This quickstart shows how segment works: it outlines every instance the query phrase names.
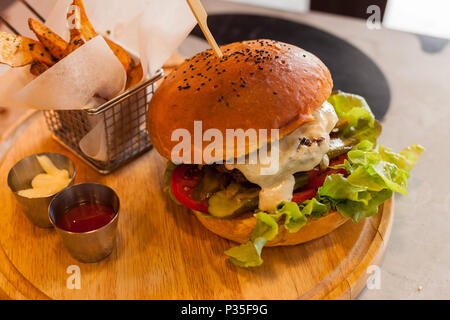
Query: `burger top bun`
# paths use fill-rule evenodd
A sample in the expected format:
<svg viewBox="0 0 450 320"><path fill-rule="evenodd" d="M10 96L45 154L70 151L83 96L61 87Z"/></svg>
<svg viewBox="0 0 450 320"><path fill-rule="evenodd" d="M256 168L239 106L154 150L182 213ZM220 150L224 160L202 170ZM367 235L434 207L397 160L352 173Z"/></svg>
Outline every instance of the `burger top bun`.
<svg viewBox="0 0 450 320"><path fill-rule="evenodd" d="M202 121L202 131L217 129L225 136L227 129L266 129L270 140L277 139L270 135L272 129L279 129L279 139L292 132L302 124L312 119L311 113L322 105L331 94L333 83L329 70L316 56L302 49L285 43L265 39L233 43L220 47L224 55L221 60L210 50L203 51L189 59L167 76L155 93L149 105L148 124L151 141L160 154L170 160L173 147L180 141L172 141L172 133L177 129L187 129L192 135L192 159L195 151L194 144L194 121ZM261 138L258 145L246 146L244 154L255 150L264 142ZM225 151L226 147L224 142L223 160L227 160ZM203 149L212 142L203 142ZM242 156L240 152L236 151L235 157Z"/></svg>

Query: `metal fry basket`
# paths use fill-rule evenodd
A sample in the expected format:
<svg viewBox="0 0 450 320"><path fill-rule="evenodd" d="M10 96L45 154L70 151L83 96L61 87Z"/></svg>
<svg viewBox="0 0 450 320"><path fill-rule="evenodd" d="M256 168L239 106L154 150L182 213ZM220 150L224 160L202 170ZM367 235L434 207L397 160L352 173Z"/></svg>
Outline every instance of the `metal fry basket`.
<svg viewBox="0 0 450 320"><path fill-rule="evenodd" d="M44 111L46 121L54 139L70 150L101 174L108 174L122 165L149 150L152 146L147 132L146 117L148 104L155 89L155 83L164 75L162 70L151 78L98 107L90 109L73 111ZM87 156L79 146L88 133L98 137L102 145L102 155L101 160ZM32 16L45 23L43 16L26 0L20 0L27 16ZM12 32L19 35L20 26L15 26L0 13L0 23Z"/></svg>
<svg viewBox="0 0 450 320"><path fill-rule="evenodd" d="M152 146L147 131L147 125L146 116L148 104L155 90L155 83L162 77L163 72L159 71L156 75L137 86L98 107L90 109L73 111L43 111L49 129L52 133L54 139L67 148L101 174L108 174L127 162L150 150ZM102 146L102 152L101 160L89 157L81 150L80 141L89 134L94 135Z"/></svg>

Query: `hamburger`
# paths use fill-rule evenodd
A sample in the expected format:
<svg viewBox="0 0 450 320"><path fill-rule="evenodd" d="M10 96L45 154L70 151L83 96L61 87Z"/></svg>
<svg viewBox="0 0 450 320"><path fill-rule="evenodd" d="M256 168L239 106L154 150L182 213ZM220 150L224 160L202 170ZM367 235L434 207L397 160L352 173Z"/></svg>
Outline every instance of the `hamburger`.
<svg viewBox="0 0 450 320"><path fill-rule="evenodd" d="M148 126L151 141L159 154L169 160L165 174L165 189L174 201L192 210L200 222L213 233L240 244L225 252L236 265L246 267L262 265L261 251L264 246L283 246L300 244L326 235L349 220L357 221L377 213L379 205L390 198L395 191L405 195L410 171L424 149L418 145L413 145L398 153L376 143L382 129L363 97L333 90L332 75L322 61L311 53L292 45L272 40L261 39L234 43L220 47L224 55L221 59L208 50L193 56L168 75L156 91L149 105ZM254 140L249 132L255 132L259 135ZM185 135L192 138L187 141L181 141ZM245 135L240 141L237 133ZM223 137L222 144L216 140ZM199 141L199 130L203 139Z"/></svg>

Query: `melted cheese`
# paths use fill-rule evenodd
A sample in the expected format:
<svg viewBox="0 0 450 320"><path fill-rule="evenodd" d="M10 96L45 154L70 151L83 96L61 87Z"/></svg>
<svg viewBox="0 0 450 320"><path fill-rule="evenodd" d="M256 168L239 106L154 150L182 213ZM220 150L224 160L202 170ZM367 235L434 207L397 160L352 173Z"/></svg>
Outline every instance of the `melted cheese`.
<svg viewBox="0 0 450 320"><path fill-rule="evenodd" d="M277 205L284 201L291 201L295 182L293 174L299 172L308 171L320 164L329 149L330 138L329 134L335 126L338 120L337 116L332 105L326 102L321 107L312 113L314 120L304 124L292 133L282 138L279 142L279 155L278 159L272 159L269 155L269 161L264 163L250 164L227 164L225 165L228 170L239 169L249 181L260 186L261 190L259 196L259 209L266 211L274 211ZM278 171L273 174L267 175L261 175L261 169L270 167L272 161L279 161Z"/></svg>

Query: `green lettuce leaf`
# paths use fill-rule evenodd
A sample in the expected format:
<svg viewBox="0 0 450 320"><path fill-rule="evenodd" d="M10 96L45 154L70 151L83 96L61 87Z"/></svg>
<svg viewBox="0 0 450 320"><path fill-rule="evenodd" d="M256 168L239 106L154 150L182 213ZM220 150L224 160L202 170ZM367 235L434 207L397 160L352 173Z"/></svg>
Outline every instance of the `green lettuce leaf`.
<svg viewBox="0 0 450 320"><path fill-rule="evenodd" d="M257 222L255 227L251 235L251 239L246 243L228 250L225 253L235 265L242 267L253 267L260 266L263 262L261 255L262 248L263 248L267 241L274 239L278 233L278 222L274 216L264 212L259 212L255 214Z"/></svg>
<svg viewBox="0 0 450 320"><path fill-rule="evenodd" d="M267 240L263 238L259 238L254 241L249 241L246 243L236 247L234 247L224 252L230 259L232 263L240 267L256 267L262 265L263 261L261 257L261 253L262 249L267 241Z"/></svg>
<svg viewBox="0 0 450 320"><path fill-rule="evenodd" d="M386 189L379 192L368 192L370 200L366 203L349 200L339 201L336 202L336 210L345 217L349 218L358 223L362 218L369 217L377 213L379 205L380 205L387 200L392 197L392 191Z"/></svg>
<svg viewBox="0 0 450 320"><path fill-rule="evenodd" d="M278 208L273 216L277 222L284 217L284 226L289 232L294 233L298 231L302 227L306 224L307 220L306 216L304 214L296 203L292 202L284 202Z"/></svg>
<svg viewBox="0 0 450 320"><path fill-rule="evenodd" d="M407 182L410 176L409 172L413 167L424 150L424 148L418 145L413 145L405 149L399 153L395 153L380 144L375 150L369 143L365 141L355 147L355 149L347 153L349 161L346 164L346 168L350 175L347 180L353 185L366 187L370 191L380 191L383 189L388 189L402 194L407 195Z"/></svg>
<svg viewBox="0 0 450 320"><path fill-rule="evenodd" d="M424 151L423 147L415 144L408 147L398 153L394 153L389 149L381 145L377 148L383 160L395 164L399 168L405 170L409 172L414 166L418 160L420 156Z"/></svg>
<svg viewBox="0 0 450 320"><path fill-rule="evenodd" d="M330 210L330 205L327 201L319 202L316 198L312 198L314 199L308 200L298 205L301 209L301 212L306 216L310 216L313 218L318 218L328 214Z"/></svg>
<svg viewBox="0 0 450 320"><path fill-rule="evenodd" d="M349 175L347 178L342 175L330 175L325 181L323 186L318 190L318 194L321 199L325 199L344 216L359 222L362 218L371 216L376 213L379 205L391 197L393 192L396 192L407 195L407 183L410 176L410 171L417 161L424 148L418 145L413 145L398 153L396 153L380 144L376 149L370 141L363 141L348 153L348 161L339 167L345 167Z"/></svg>
<svg viewBox="0 0 450 320"><path fill-rule="evenodd" d="M375 144L377 139L381 133L381 125L376 119L366 101L364 98L358 95L346 93L339 91L335 92L329 97L328 102L333 105L334 108L339 119L339 137L344 138L354 138L361 142L362 141L367 140Z"/></svg>

